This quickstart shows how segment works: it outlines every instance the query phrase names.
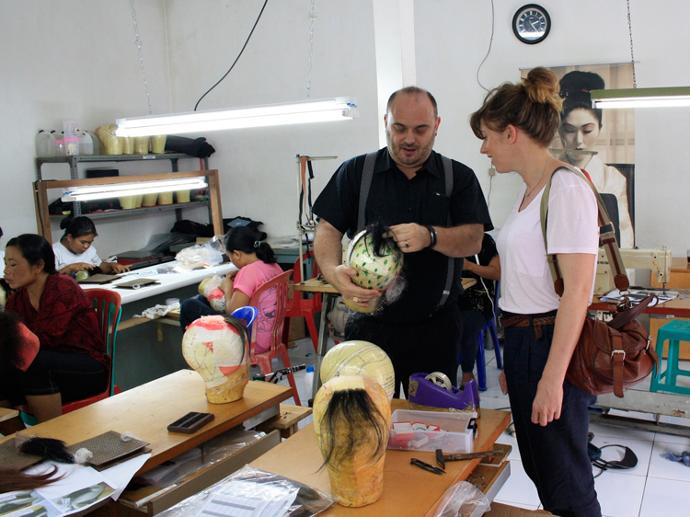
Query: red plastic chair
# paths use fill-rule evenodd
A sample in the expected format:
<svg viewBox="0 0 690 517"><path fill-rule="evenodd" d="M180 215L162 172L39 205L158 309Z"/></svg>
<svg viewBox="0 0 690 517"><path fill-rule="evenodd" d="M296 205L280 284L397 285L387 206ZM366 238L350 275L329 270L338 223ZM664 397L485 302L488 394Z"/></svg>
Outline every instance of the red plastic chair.
<svg viewBox="0 0 690 517"><path fill-rule="evenodd" d="M283 331L283 342L288 343L289 325L289 319L295 317L304 317L313 345L315 352L318 348L318 331L315 322L314 314L322 312L322 297L321 293L317 293L309 294L298 291L293 291L293 296L289 299L285 317L286 319ZM319 269L312 251L307 251L303 256L303 262L311 266L311 278L317 278L319 275ZM298 283L302 281L302 276L299 257L293 267L293 282Z"/></svg>
<svg viewBox="0 0 690 517"><path fill-rule="evenodd" d="M258 365L263 375L270 373L274 370L271 363L274 357L280 358L285 368L291 366L286 346L282 338L287 304L288 282L293 271L287 271L260 285L250 299L248 305L258 308L259 314L254 322L250 345L250 356L252 365ZM273 326L271 330L272 342L269 350L259 353L255 353L257 331L262 322L262 312L265 308L261 301L265 294L271 290L275 292L276 303L275 308L275 313L272 317ZM288 381L293 391L293 397L297 405L301 405L293 373L288 373Z"/></svg>
<svg viewBox="0 0 690 517"><path fill-rule="evenodd" d="M73 411L109 397L120 391L115 382L115 371L116 343L118 328L122 313L121 304L121 298L119 293L106 289L95 288L84 290L96 312L102 337L106 347L106 353L110 358L110 371L108 377L108 384L104 392L87 398L67 403L62 406L63 414Z"/></svg>
<svg viewBox="0 0 690 517"><path fill-rule="evenodd" d="M82 408L120 392L115 382L115 365L117 332L122 312L121 305L121 298L119 293L105 289L95 288L84 290L87 296L96 312L100 330L106 347L106 353L110 358L110 371L108 375L108 384L105 391L87 398L63 404L62 409L63 414ZM20 415L23 422L27 425L34 425L38 423L36 419L25 406L20 406Z"/></svg>

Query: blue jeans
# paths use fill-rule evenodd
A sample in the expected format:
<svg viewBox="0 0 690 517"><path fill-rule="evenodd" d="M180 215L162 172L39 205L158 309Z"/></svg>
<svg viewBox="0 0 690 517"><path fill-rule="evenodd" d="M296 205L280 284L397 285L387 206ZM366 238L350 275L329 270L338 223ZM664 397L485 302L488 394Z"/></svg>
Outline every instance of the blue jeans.
<svg viewBox="0 0 690 517"><path fill-rule="evenodd" d="M542 336L537 339L533 328L505 327L505 373L518 446L525 471L535 485L544 508L556 515L567 517L601 517L601 511L595 490L592 469L587 449L589 416L588 407L596 398L564 381L564 395L560 418L544 427L531 423L532 404L548 357L553 335L553 326L542 326Z"/></svg>

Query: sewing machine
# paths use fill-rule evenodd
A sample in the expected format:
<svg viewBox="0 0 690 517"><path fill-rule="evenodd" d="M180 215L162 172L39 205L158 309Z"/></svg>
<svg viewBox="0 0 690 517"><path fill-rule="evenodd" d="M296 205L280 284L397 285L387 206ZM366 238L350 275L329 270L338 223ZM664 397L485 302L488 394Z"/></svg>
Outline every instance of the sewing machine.
<svg viewBox="0 0 690 517"><path fill-rule="evenodd" d="M656 281L658 285L665 285L669 279L672 259L671 250L665 247L659 248L637 249L620 249L621 256L624 266L628 269L647 269L651 270L651 275ZM613 279L606 254L605 249L600 249L597 262L597 267L594 292L595 296L601 296L614 289ZM634 282L631 278L631 284Z"/></svg>

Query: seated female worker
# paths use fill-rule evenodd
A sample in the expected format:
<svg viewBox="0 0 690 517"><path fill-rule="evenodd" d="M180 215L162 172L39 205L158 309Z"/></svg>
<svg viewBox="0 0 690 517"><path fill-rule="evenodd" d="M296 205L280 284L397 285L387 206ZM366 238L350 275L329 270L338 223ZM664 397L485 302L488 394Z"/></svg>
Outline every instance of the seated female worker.
<svg viewBox="0 0 690 517"><path fill-rule="evenodd" d="M107 274L124 272L130 270L127 266L112 262L103 261L99 256L93 242L97 235L96 227L92 220L84 215L74 218L70 216L63 219L60 223L60 228L65 230L59 242L52 245L55 256L56 269L61 273L73 274L82 271L88 271L97 268L102 272Z"/></svg>
<svg viewBox="0 0 690 517"><path fill-rule="evenodd" d="M107 385L108 362L96 315L85 293L71 277L56 273L54 253L49 243L40 235L24 234L8 240L5 251L5 279L13 291L7 300L6 311L15 314L38 340L39 348L35 358L28 364L21 364L25 371L15 365L4 363L2 369L11 369L18 382L13 384L14 392L7 395L14 399L24 398L32 414L41 422L60 415L63 403L85 398L104 391Z"/></svg>
<svg viewBox="0 0 690 517"><path fill-rule="evenodd" d="M253 294L260 286L283 272L278 264L271 246L263 241L266 237L266 233L246 227L236 227L229 231L225 239L226 253L238 270L227 275L220 287L225 295L225 313L230 314L237 308L248 305ZM264 352L271 347L271 331L272 327L271 314L275 314L275 295L272 297L268 295L259 303L257 320L253 327L256 334L256 348L254 352ZM183 330L194 320L204 315L219 314L219 312L213 309L204 297L199 295L181 302L180 323Z"/></svg>

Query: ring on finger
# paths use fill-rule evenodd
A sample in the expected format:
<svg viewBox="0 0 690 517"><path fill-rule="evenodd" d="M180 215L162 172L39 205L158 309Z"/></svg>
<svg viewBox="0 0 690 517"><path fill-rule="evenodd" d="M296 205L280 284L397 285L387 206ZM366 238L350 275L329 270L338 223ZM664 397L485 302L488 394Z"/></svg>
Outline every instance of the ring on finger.
<svg viewBox="0 0 690 517"><path fill-rule="evenodd" d="M353 296L352 300L354 301L352 302L359 303L360 301L360 299L358 297L354 296Z"/></svg>

